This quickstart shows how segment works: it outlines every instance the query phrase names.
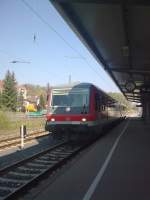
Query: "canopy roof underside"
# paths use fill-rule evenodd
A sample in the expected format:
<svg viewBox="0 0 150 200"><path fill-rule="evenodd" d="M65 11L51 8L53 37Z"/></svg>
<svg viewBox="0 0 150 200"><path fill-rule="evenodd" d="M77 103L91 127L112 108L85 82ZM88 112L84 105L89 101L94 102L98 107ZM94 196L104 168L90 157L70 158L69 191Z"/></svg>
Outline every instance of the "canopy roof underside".
<svg viewBox="0 0 150 200"><path fill-rule="evenodd" d="M141 91L146 85L150 85L150 44L149 46L150 38L150 28L149 24L150 20L150 1L142 0L128 0L124 1L118 0L74 0L70 1L60 0L51 0L51 1L60 13L88 48L97 60L99 61L115 82L128 100L136 102L141 102Z"/></svg>

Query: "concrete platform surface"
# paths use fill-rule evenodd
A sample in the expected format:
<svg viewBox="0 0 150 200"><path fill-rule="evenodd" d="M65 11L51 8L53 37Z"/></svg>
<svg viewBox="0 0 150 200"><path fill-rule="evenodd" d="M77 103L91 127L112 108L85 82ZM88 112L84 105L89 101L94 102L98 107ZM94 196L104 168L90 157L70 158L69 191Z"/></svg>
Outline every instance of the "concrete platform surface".
<svg viewBox="0 0 150 200"><path fill-rule="evenodd" d="M96 200L100 199L107 200L115 199L116 200L149 200L150 198L150 123L149 125L140 120L131 120L127 130L120 141L118 146L114 154L111 159L111 161L109 164L100 184L98 186L94 192L94 194L91 199Z"/></svg>

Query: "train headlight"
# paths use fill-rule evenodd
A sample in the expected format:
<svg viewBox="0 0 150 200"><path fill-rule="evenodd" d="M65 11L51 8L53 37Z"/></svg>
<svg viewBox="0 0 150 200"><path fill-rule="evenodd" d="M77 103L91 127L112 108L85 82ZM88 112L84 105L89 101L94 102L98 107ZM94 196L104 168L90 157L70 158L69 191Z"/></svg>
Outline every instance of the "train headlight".
<svg viewBox="0 0 150 200"><path fill-rule="evenodd" d="M85 122L87 121L86 118L82 118L82 121Z"/></svg>
<svg viewBox="0 0 150 200"><path fill-rule="evenodd" d="M51 121L55 121L55 118L51 118Z"/></svg>

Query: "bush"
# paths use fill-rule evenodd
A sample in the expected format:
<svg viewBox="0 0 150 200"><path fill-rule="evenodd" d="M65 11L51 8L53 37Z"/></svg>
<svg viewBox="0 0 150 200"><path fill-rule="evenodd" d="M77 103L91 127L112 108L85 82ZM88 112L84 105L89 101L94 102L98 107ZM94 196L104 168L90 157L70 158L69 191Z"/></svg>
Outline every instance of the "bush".
<svg viewBox="0 0 150 200"><path fill-rule="evenodd" d="M6 115L3 111L0 111L0 129L8 129L10 126L10 121Z"/></svg>

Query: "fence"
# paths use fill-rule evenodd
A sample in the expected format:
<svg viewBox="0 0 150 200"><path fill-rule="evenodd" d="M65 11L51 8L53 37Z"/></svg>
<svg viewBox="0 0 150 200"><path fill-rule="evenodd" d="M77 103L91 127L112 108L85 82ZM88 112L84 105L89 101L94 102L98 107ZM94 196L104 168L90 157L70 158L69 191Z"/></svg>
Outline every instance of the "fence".
<svg viewBox="0 0 150 200"><path fill-rule="evenodd" d="M3 117L3 121L1 116L0 125L0 140L6 138L14 136L18 136L20 133L20 127L21 125L25 125L27 129L27 133L29 134L36 131L40 131L44 130L46 118L45 116L35 117L37 116L28 116L27 114L23 113L4 112L3 112L1 110L0 113Z"/></svg>

